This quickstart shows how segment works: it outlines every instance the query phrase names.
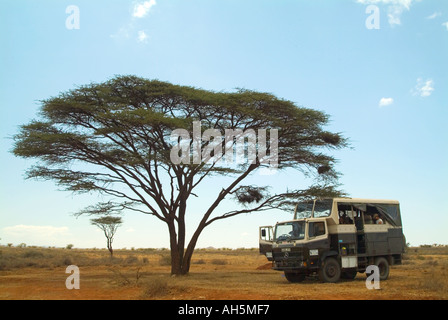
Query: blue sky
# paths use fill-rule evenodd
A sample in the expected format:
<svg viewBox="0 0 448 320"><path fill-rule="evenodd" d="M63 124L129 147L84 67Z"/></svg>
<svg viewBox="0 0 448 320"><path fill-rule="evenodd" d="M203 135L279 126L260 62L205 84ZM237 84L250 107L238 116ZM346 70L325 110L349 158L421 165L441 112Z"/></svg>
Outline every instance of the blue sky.
<svg viewBox="0 0 448 320"><path fill-rule="evenodd" d="M79 196L57 190L52 182L23 180L24 172L34 161L15 158L10 152L12 145L11 136L17 132L18 126L36 118L40 101L86 83L104 81L118 74L129 74L217 91L229 91L240 88L269 92L303 106L322 110L331 116L330 130L344 133L354 148L333 152L339 160L342 187L350 196L364 198L396 199L401 202L404 231L411 245L439 243L448 244L446 229L448 221L448 135L446 130L448 112L448 2L439 0L340 0L336 1L196 0L105 1L1 0L0 5L0 114L1 172L0 243L59 246L71 243L78 247L105 247L105 239L99 230L90 225L88 217L74 218L71 214L101 199L96 194ZM198 242L198 247L256 247L258 243L258 226L271 224L291 217L282 212L264 212L219 221L206 229ZM153 217L130 213L124 216L124 225L117 231L115 247L169 247L166 226ZM309 184L297 171L262 177L264 183L279 191ZM191 232L197 222L201 206L211 197L210 187L205 186L201 200L193 200L188 228ZM368 29L365 20L378 21L378 29ZM77 21L73 12L67 9L71 4L80 10ZM370 5L378 10L373 17Z"/></svg>

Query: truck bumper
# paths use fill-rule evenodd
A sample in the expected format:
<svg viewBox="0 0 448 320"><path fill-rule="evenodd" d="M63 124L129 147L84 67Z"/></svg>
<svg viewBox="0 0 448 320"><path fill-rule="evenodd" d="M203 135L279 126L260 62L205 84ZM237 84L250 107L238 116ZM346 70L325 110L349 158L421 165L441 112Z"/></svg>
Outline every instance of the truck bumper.
<svg viewBox="0 0 448 320"><path fill-rule="evenodd" d="M302 271L307 271L311 268L310 267L306 261L273 261L272 269L274 270L283 271L293 270Z"/></svg>

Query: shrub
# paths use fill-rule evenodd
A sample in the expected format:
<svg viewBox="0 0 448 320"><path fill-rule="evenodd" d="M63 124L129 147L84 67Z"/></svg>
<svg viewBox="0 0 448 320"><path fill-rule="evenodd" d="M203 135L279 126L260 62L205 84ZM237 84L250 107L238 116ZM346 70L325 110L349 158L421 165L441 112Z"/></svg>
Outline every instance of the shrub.
<svg viewBox="0 0 448 320"><path fill-rule="evenodd" d="M169 293L169 289L168 282L166 279L160 278L156 278L151 281L145 288L143 292L143 297L146 298L146 297L151 298L162 296L163 296Z"/></svg>
<svg viewBox="0 0 448 320"><path fill-rule="evenodd" d="M159 259L159 265L162 266L170 266L171 264L171 257L170 255L164 254L165 255L161 255L161 257Z"/></svg>
<svg viewBox="0 0 448 320"><path fill-rule="evenodd" d="M139 262L138 258L135 256L127 256L125 260L125 263L129 265L135 264Z"/></svg>
<svg viewBox="0 0 448 320"><path fill-rule="evenodd" d="M212 262L212 264L217 265L226 265L227 263L227 261L223 259L213 259Z"/></svg>
<svg viewBox="0 0 448 320"><path fill-rule="evenodd" d="M197 260L193 260L193 262L191 263L196 264L205 264L206 263L204 259L201 259Z"/></svg>
<svg viewBox="0 0 448 320"><path fill-rule="evenodd" d="M32 258L30 259L38 258L36 259L43 258L45 255L43 253L37 250L28 250L24 252L22 256L25 258Z"/></svg>
<svg viewBox="0 0 448 320"><path fill-rule="evenodd" d="M62 260L63 265L67 266L72 265L73 265L73 261L71 257L67 256Z"/></svg>

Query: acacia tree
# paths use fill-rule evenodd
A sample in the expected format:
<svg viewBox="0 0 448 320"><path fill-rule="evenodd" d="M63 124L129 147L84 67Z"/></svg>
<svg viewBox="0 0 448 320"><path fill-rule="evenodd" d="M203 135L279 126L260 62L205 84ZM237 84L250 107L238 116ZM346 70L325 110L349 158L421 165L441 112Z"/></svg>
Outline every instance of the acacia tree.
<svg viewBox="0 0 448 320"><path fill-rule="evenodd" d="M113 255L113 249L112 247L113 239L118 228L122 223L122 218L120 217L108 216L102 216L104 217L95 218L90 220L92 225L96 226L102 230L107 240L107 248L109 251L112 258Z"/></svg>
<svg viewBox="0 0 448 320"><path fill-rule="evenodd" d="M171 273L176 274L188 273L193 252L201 232L213 222L241 214L277 208L285 208L302 198L318 196L333 196L337 194L337 173L334 169L335 159L323 151L348 146L341 134L323 130L329 119L325 113L296 105L292 102L275 97L271 94L244 90L233 92L214 92L131 76L117 76L103 83L94 83L79 87L41 102L40 118L22 126L19 133L15 135L14 155L40 160L26 172L27 177L54 181L66 190L78 193L98 192L111 198L81 210L78 214L111 215L126 209L154 216L166 223L170 237L171 259ZM259 169L270 165L260 157L247 163L230 164L217 161L173 161L173 146L194 146L199 140L172 138L173 131L181 129L192 133L195 121L201 121L201 133L209 129L225 132L229 130L277 130L277 140L268 139L265 145L256 144L256 148L268 157L276 146L277 170L292 168L315 176L316 182L305 190L293 190L271 194L266 186L243 185L244 180ZM210 182L213 174L231 178L230 184L216 188L216 196L202 214L200 222L187 243L186 237L186 221L189 199L197 195L194 191L199 184ZM232 150L238 139L212 139L199 139L200 150L212 146L208 159L220 156L215 146L221 146L223 150ZM239 202L232 211L217 214L216 209L223 200L231 198ZM192 151L184 160L195 159ZM243 145L247 150L250 143L246 141Z"/></svg>

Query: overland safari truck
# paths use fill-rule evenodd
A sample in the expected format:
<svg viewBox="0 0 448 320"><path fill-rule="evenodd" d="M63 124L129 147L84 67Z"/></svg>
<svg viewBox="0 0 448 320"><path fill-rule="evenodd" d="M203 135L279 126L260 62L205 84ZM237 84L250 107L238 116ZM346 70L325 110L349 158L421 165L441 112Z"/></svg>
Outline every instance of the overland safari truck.
<svg viewBox="0 0 448 320"><path fill-rule="evenodd" d="M260 227L260 253L265 255L271 263L274 270L284 271L286 279L291 282L302 282L306 275L317 273L323 282L337 282L340 278L354 279L358 272L365 273L368 265L374 265L378 266L381 281L388 278L390 265L401 264L404 250L405 242L402 230L399 202L394 200L380 200L345 198L336 198L332 199L322 199L298 203L295 209L294 220L276 223L275 228L271 226Z"/></svg>

